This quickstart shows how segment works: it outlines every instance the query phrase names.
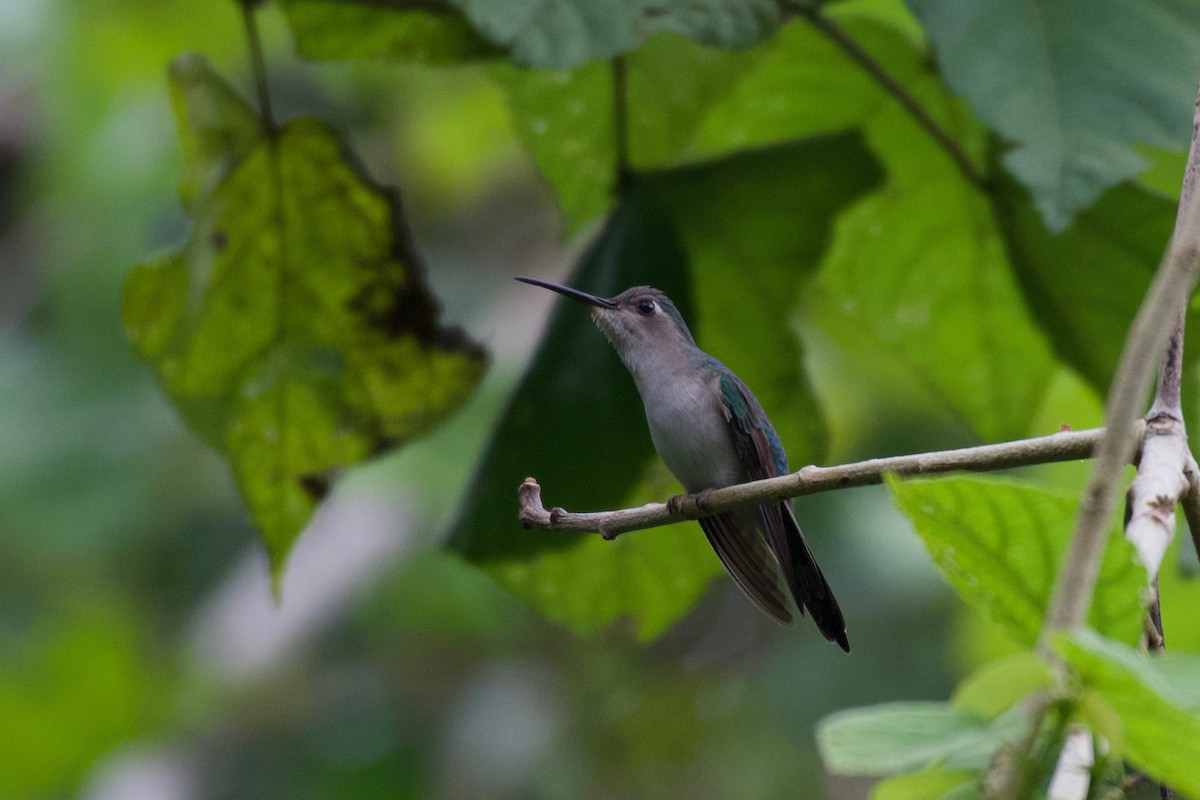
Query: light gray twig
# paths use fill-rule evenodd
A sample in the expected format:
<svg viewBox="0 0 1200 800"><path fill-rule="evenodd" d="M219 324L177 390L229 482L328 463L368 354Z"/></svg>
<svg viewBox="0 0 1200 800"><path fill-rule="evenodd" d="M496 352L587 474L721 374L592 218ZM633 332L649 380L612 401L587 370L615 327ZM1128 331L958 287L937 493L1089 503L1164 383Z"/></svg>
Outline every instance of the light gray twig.
<svg viewBox="0 0 1200 800"><path fill-rule="evenodd" d="M796 473L713 490L702 501L695 495L683 496L676 514L664 503L654 503L636 508L599 512L572 513L557 507L547 511L542 503L540 489L535 479L528 477L519 489L519 521L527 528L568 531L597 532L610 540L625 532L659 526L751 505L773 502L786 498L852 487L879 484L888 473L900 476L927 475L958 471L989 471L1091 457L1104 432L1102 428L1082 431L1065 431L1041 437L953 450L880 458L832 467L806 466Z"/></svg>
<svg viewBox="0 0 1200 800"><path fill-rule="evenodd" d="M1165 552L1175 533L1175 509L1190 492L1191 484L1188 474L1194 461L1188 449L1181 402L1181 381L1185 314L1179 313L1160 362L1158 384L1153 404L1146 417L1147 426L1137 473L1128 491L1125 535L1135 545L1151 582L1155 583Z"/></svg>

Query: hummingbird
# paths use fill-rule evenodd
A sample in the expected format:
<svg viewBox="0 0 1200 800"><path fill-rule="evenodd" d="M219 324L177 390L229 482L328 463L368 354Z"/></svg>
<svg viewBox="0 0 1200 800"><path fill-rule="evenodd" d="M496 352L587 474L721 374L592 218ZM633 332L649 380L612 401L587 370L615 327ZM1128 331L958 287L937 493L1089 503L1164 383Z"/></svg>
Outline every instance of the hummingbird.
<svg viewBox="0 0 1200 800"><path fill-rule="evenodd" d="M696 495L702 509L708 490L789 473L788 460L779 437L757 399L742 380L718 360L699 348L674 303L659 289L636 285L608 299L537 278L517 277L518 281L548 289L590 307L592 319L614 348L632 376L641 397L654 449L685 490ZM783 586L787 588L802 615L806 608L825 638L850 652L841 610L799 527L789 498L778 502L702 517L698 521L714 551L743 593L768 616L787 626L793 619Z"/></svg>

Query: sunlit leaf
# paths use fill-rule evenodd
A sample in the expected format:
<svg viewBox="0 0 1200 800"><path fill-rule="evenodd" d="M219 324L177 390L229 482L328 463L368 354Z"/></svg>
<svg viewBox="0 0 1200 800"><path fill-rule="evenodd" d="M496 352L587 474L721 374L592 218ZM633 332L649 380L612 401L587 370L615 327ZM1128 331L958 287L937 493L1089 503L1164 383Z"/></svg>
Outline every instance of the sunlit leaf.
<svg viewBox="0 0 1200 800"><path fill-rule="evenodd" d="M870 800L946 800L948 794L965 786L973 786L979 782L979 773L971 770L950 770L936 767L917 772L899 775L879 782L872 788Z"/></svg>
<svg viewBox="0 0 1200 800"><path fill-rule="evenodd" d="M436 3L422 4L416 9L403 4L369 3L340 0L281 0L281 6L292 32L297 52L303 57L317 59L385 58L434 64L449 64L501 54L501 50L483 39L462 15L448 4L440 10Z"/></svg>
<svg viewBox="0 0 1200 800"><path fill-rule="evenodd" d="M1157 672L1162 676L1169 688L1174 699L1184 708L1194 712L1200 712L1200 655L1191 653L1165 652L1156 656L1153 663Z"/></svg>
<svg viewBox="0 0 1200 800"><path fill-rule="evenodd" d="M910 518L943 576L966 602L1005 626L1017 642L1028 647L1036 644L1076 515L1075 498L1000 480L965 477L914 481L888 480L898 506ZM1110 536L1090 615L1091 623L1105 634L1129 643L1136 641L1141 629L1142 597L1146 583L1145 571L1135 560L1132 545L1115 529Z"/></svg>
<svg viewBox="0 0 1200 800"><path fill-rule="evenodd" d="M818 746L825 766L834 772L851 775L887 775L921 769L937 764L952 769L978 769L984 767L997 748L1020 733L1024 726L1018 714L1009 714L990 722L977 715L945 703L931 702L898 702L838 712L824 718L817 727Z"/></svg>
<svg viewBox="0 0 1200 800"><path fill-rule="evenodd" d="M659 35L626 57L629 155L634 168L649 168L675 163L697 135L697 130L731 93L739 93L738 89L764 57L775 50L775 37L771 42L744 52L734 52L701 45L683 36Z"/></svg>
<svg viewBox="0 0 1200 800"><path fill-rule="evenodd" d="M780 142L846 130L864 123L892 102L883 88L826 35L799 18L783 26L766 44L731 57L740 79L690 113L696 129L682 155L687 159L776 144ZM863 13L843 12L842 4L830 4L825 11L900 82L909 83L929 71L926 57L902 32ZM661 95L661 85L671 76L663 69L663 80L654 80L655 74L643 74L643 50L631 57L631 87L645 81L647 99ZM673 113L673 119L689 118L688 114ZM636 131L634 153L638 153Z"/></svg>
<svg viewBox="0 0 1200 800"><path fill-rule="evenodd" d="M997 716L1034 691L1049 688L1055 684L1055 675L1045 659L1031 651L1025 651L991 663L985 666L959 684L952 697L952 704L990 719Z"/></svg>
<svg viewBox="0 0 1200 800"><path fill-rule="evenodd" d="M519 70L507 65L498 65L491 72L508 97L516 134L554 190L569 233L603 213L615 202L617 160L614 129L612 68L605 62L595 62L573 70L553 71Z"/></svg>
<svg viewBox="0 0 1200 800"><path fill-rule="evenodd" d="M1155 666L1154 660L1126 645L1105 638L1088 629L1068 636L1059 636L1055 642L1055 647L1085 686L1103 697L1119 715L1122 728L1121 755L1136 768L1187 796L1200 796L1200 715L1175 693L1171 683ZM1194 687L1196 680L1193 676L1190 682Z"/></svg>
<svg viewBox="0 0 1200 800"><path fill-rule="evenodd" d="M262 533L276 576L291 545L341 467L356 463L428 429L464 402L484 369L484 353L458 330L437 325L438 306L426 288L393 195L362 177L332 129L312 119L295 119L276 132L249 140L250 113L199 57L178 60L171 72L187 162L184 193L194 224L183 247L135 268L126 283L123 316L126 332L139 355L153 366L162 386L195 431L227 457L251 514ZM228 140L227 153L215 145Z"/></svg>
<svg viewBox="0 0 1200 800"><path fill-rule="evenodd" d="M969 99L978 115L1014 148L1003 158L1007 167L1034 195L1035 204L1051 230L1064 229L1075 213L1091 204L1104 189L1141 170L1147 164L1131 147L1137 142L1179 149L1187 144L1196 76L1200 71L1200 7L1189 0L913 0L909 3L934 43L945 80L954 91Z"/></svg>

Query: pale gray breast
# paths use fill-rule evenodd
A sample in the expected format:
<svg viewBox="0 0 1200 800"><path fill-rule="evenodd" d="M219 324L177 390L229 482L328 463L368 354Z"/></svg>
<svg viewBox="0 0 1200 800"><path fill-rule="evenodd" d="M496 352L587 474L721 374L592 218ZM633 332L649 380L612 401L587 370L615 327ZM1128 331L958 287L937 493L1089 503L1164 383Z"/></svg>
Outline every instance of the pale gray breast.
<svg viewBox="0 0 1200 800"><path fill-rule="evenodd" d="M659 373L649 382L638 381L654 446L659 456L687 491L694 492L741 482L744 476L723 412L715 382L699 381L689 376Z"/></svg>

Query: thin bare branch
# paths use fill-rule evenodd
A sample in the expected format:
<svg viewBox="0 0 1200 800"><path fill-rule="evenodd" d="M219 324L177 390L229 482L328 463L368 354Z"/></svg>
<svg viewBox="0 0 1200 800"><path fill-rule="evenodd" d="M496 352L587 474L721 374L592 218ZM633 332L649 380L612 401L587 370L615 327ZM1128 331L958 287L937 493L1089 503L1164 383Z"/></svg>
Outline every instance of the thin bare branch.
<svg viewBox="0 0 1200 800"><path fill-rule="evenodd" d="M572 513L560 508L544 509L538 484L533 478L527 478L519 490L519 519L526 528L568 531L597 532L610 539L626 532L669 524L760 503L776 502L786 498L860 486L879 484L888 473L900 476L927 475L958 471L989 471L1091 457L1104 432L1102 428L1082 431L1065 431L1041 437L953 450L875 459L832 467L807 466L792 474L713 490L704 496L686 495L677 503L653 503L637 508L598 512Z"/></svg>

